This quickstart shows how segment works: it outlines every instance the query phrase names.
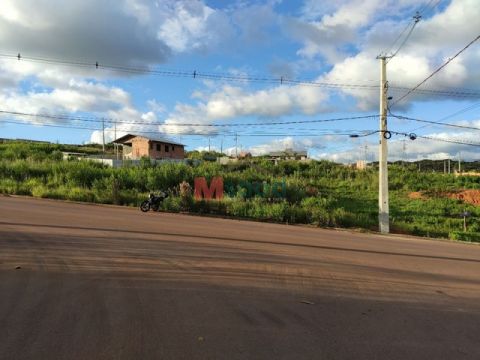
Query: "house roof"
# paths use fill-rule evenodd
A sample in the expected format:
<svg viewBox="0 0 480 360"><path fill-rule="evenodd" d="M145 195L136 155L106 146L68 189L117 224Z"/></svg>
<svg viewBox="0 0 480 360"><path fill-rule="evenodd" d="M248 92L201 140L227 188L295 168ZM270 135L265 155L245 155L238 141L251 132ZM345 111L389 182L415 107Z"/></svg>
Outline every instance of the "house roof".
<svg viewBox="0 0 480 360"><path fill-rule="evenodd" d="M181 146L186 146L183 144L172 141L168 139L153 135L146 136L142 135L131 134L127 134L113 141L113 143L120 144L124 144L129 143L132 138L136 137L140 137L148 139L150 141L160 142L168 144L176 145Z"/></svg>

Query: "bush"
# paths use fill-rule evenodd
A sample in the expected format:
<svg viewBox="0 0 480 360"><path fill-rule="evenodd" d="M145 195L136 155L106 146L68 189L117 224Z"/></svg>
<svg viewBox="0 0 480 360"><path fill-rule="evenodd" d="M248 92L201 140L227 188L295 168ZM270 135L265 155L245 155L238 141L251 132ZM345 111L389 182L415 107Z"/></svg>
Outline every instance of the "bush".
<svg viewBox="0 0 480 360"><path fill-rule="evenodd" d="M356 226L356 223L354 218L352 214L344 209L342 208L338 208L334 209L331 215L331 225L337 227L349 227Z"/></svg>
<svg viewBox="0 0 480 360"><path fill-rule="evenodd" d="M471 242L480 242L480 233L478 232L469 232L457 231L453 231L449 233L449 238L453 240L457 240Z"/></svg>
<svg viewBox="0 0 480 360"><path fill-rule="evenodd" d="M318 226L326 227L331 225L329 208L330 202L328 199L316 197L309 197L302 200L301 205L305 210L308 224L309 222Z"/></svg>
<svg viewBox="0 0 480 360"><path fill-rule="evenodd" d="M183 211L187 211L191 209L193 204L192 188L191 187L189 183L185 181L183 181L179 186L179 191L181 202L181 206Z"/></svg>

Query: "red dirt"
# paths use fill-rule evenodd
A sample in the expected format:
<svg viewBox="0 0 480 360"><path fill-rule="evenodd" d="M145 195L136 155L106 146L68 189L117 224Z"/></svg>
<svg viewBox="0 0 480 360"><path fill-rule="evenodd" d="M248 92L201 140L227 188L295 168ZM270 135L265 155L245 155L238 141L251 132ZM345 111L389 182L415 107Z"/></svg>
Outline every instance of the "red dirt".
<svg viewBox="0 0 480 360"><path fill-rule="evenodd" d="M475 206L480 206L480 190L473 190L461 190L454 192L447 192L437 193L435 197L446 197L452 199L461 200L467 203L471 204ZM421 192L412 192L408 194L408 199L426 199L429 197Z"/></svg>
<svg viewBox="0 0 480 360"><path fill-rule="evenodd" d="M420 192L412 192L408 194L408 197L411 199L425 199L425 196Z"/></svg>
<svg viewBox="0 0 480 360"><path fill-rule="evenodd" d="M480 190L464 190L454 193L448 193L447 196L448 198L462 200L467 203L477 206L480 206Z"/></svg>

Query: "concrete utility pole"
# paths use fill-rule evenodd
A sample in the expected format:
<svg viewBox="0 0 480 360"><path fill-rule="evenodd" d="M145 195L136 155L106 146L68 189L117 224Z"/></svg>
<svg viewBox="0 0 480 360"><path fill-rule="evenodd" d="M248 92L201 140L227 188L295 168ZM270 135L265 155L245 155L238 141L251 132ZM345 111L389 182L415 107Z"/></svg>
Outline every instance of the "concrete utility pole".
<svg viewBox="0 0 480 360"><path fill-rule="evenodd" d="M368 163L368 144L365 144L364 149L364 154L365 168L366 170Z"/></svg>
<svg viewBox="0 0 480 360"><path fill-rule="evenodd" d="M386 56L379 56L381 68L380 87L380 125L379 164L379 229L381 233L389 233L389 203L388 180L388 165L387 160L388 156L387 139L387 95L388 85L386 77Z"/></svg>
<svg viewBox="0 0 480 360"><path fill-rule="evenodd" d="M450 157L448 160L448 174L452 173L451 172L451 166Z"/></svg>
<svg viewBox="0 0 480 360"><path fill-rule="evenodd" d="M102 118L102 151L104 157L105 154L105 129L104 118Z"/></svg>
<svg viewBox="0 0 480 360"><path fill-rule="evenodd" d="M235 157L238 158L238 136L236 132L235 135Z"/></svg>
<svg viewBox="0 0 480 360"><path fill-rule="evenodd" d="M461 152L459 152L458 159L458 171L460 175L461 172Z"/></svg>
<svg viewBox="0 0 480 360"><path fill-rule="evenodd" d="M114 128L114 138L116 141L117 137L117 122L115 119ZM119 156L118 148L118 144L114 143L116 158L117 161Z"/></svg>

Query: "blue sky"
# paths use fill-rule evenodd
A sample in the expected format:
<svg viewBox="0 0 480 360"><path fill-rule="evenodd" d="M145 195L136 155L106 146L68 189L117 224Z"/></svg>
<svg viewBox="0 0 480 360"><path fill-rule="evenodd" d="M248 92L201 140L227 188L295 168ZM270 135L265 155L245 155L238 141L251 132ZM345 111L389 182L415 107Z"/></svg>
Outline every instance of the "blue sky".
<svg viewBox="0 0 480 360"><path fill-rule="evenodd" d="M25 59L20 61L0 56L0 111L60 115L61 119L8 114L0 115L0 137L35 139L66 143L101 142L102 132L72 127L100 128L100 118L117 119L117 135L146 131L157 132L186 144L188 150L208 148L234 152L236 132L239 148L258 154L287 148L306 149L313 158L347 162L364 159L366 150L369 161L376 158L378 134L354 139L339 134L358 133L378 129L378 119L360 119L326 122L316 120L378 114L378 96L379 68L376 56L382 52L395 51L394 41L408 25L417 10L423 17L402 49L388 64L389 94L398 99L409 88L414 86L479 34L480 3L476 0L397 0L285 1L103 0L73 0L59 4L52 0L3 0L0 16L0 54L21 54ZM394 113L421 119L438 120L480 102L479 97L458 98L451 95L459 89L480 93L480 45L474 44L420 88L437 91L442 90L448 94L415 92L391 109ZM342 84L339 88L275 82L232 81L148 74L130 74L108 70L29 61L27 57L117 65L132 68L222 74L226 76L305 80L321 83ZM390 142L389 160L458 157L470 160L478 159L478 148L445 142L422 139L404 141L403 136L394 136ZM448 140L477 142L477 131L437 126L418 127L426 124L389 118L389 129ZM479 106L445 120L451 123L480 127ZM107 142L113 138L113 120L107 120ZM271 122L313 121L309 123L275 125ZM64 116L82 116L89 120L73 122ZM210 126L252 123L259 126ZM205 126L185 126L198 123Z"/></svg>

